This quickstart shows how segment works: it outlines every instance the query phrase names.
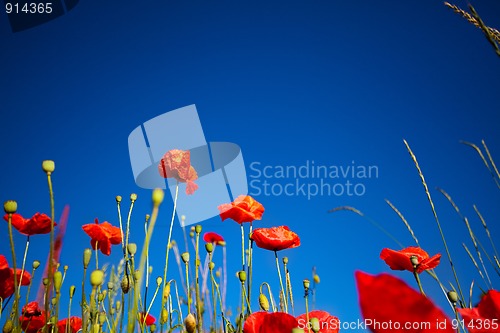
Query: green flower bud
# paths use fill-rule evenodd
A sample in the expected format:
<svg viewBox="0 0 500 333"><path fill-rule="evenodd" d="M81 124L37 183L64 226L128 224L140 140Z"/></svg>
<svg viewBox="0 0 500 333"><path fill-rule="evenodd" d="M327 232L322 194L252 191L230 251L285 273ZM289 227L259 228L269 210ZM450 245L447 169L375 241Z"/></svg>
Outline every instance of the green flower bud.
<svg viewBox="0 0 500 333"><path fill-rule="evenodd" d="M135 270L133 274L133 275L135 282L138 282L140 279L142 275L140 271L139 270Z"/></svg>
<svg viewBox="0 0 500 333"><path fill-rule="evenodd" d="M196 329L196 320L193 314L189 313L187 317L185 318L184 322L185 328L188 333L194 333Z"/></svg>
<svg viewBox="0 0 500 333"><path fill-rule="evenodd" d="M54 274L53 278L54 280L54 286L56 293L60 293L60 291L62 284L62 274L60 271L56 271Z"/></svg>
<svg viewBox="0 0 500 333"><path fill-rule="evenodd" d="M287 265L288 263L288 257L283 257L283 259L282 260L284 265Z"/></svg>
<svg viewBox="0 0 500 333"><path fill-rule="evenodd" d="M315 284L319 284L320 283L320 279L319 275L315 274L313 277L313 280Z"/></svg>
<svg viewBox="0 0 500 333"><path fill-rule="evenodd" d="M99 323L102 327L106 321L106 313L104 312L100 312L98 317Z"/></svg>
<svg viewBox="0 0 500 333"><path fill-rule="evenodd" d="M166 302L170 294L170 283L167 283L165 286L164 290L163 291L163 297L165 301Z"/></svg>
<svg viewBox="0 0 500 333"><path fill-rule="evenodd" d="M133 204L137 199L137 194L133 193L130 195L130 199Z"/></svg>
<svg viewBox="0 0 500 333"><path fill-rule="evenodd" d="M83 263L84 269L87 269L91 259L92 255L92 250L88 248L87 247L84 251L83 258Z"/></svg>
<svg viewBox="0 0 500 333"><path fill-rule="evenodd" d="M52 307L53 305L54 307L57 303L57 298L55 297L54 296L51 300Z"/></svg>
<svg viewBox="0 0 500 333"><path fill-rule="evenodd" d="M213 270L214 266L215 268L215 263L211 261L210 263L209 261L209 269L212 270Z"/></svg>
<svg viewBox="0 0 500 333"><path fill-rule="evenodd" d="M150 216L151 215L147 214L146 213L145 218L146 223L149 221L150 217Z"/></svg>
<svg viewBox="0 0 500 333"><path fill-rule="evenodd" d="M55 169L55 162L52 160L44 160L42 163L42 167L43 171L47 173L47 174L51 174Z"/></svg>
<svg viewBox="0 0 500 333"><path fill-rule="evenodd" d="M168 311L164 308L162 308L160 316L160 324L163 325L168 322Z"/></svg>
<svg viewBox="0 0 500 333"><path fill-rule="evenodd" d="M265 295L261 293L259 296L259 302L260 308L264 311L268 311L270 306L269 303L268 299Z"/></svg>
<svg viewBox="0 0 500 333"><path fill-rule="evenodd" d="M47 286L49 283L49 279L47 278L43 278L42 282L44 286Z"/></svg>
<svg viewBox="0 0 500 333"><path fill-rule="evenodd" d="M114 283L110 281L110 282L107 283L107 286L108 290L113 290L114 288Z"/></svg>
<svg viewBox="0 0 500 333"><path fill-rule="evenodd" d="M91 273L90 278L90 282L93 287L97 287L103 284L104 280L104 272L101 270L95 270Z"/></svg>
<svg viewBox="0 0 500 333"><path fill-rule="evenodd" d="M192 239L194 236L194 232L190 232L189 235Z"/></svg>
<svg viewBox="0 0 500 333"><path fill-rule="evenodd" d="M181 254L181 257L184 263L188 263L190 258L189 252L185 252Z"/></svg>
<svg viewBox="0 0 500 333"><path fill-rule="evenodd" d="M158 276L156 279L157 286L160 286L161 285L163 280L162 277Z"/></svg>
<svg viewBox="0 0 500 333"><path fill-rule="evenodd" d="M116 301L115 306L116 306L116 310L119 311L121 310L121 301L117 300L119 301Z"/></svg>
<svg viewBox="0 0 500 333"><path fill-rule="evenodd" d="M128 275L124 275L121 282L121 288L123 293L126 294L129 292L130 288L130 277L129 279Z"/></svg>
<svg viewBox="0 0 500 333"><path fill-rule="evenodd" d="M211 243L207 243L205 244L205 248L207 252L208 253L212 253L213 251L213 244Z"/></svg>
<svg viewBox="0 0 500 333"><path fill-rule="evenodd" d="M152 199L154 206L159 206L162 202L164 198L164 191L161 189L157 188L153 190Z"/></svg>
<svg viewBox="0 0 500 333"><path fill-rule="evenodd" d="M410 258L410 260L414 268L419 265L418 258L416 255L412 255Z"/></svg>
<svg viewBox="0 0 500 333"><path fill-rule="evenodd" d="M102 302L104 300L105 296L103 293L99 293L97 298L98 302Z"/></svg>
<svg viewBox="0 0 500 333"><path fill-rule="evenodd" d="M134 243L129 243L127 246L127 250L130 255L133 256L136 254L137 250L137 245Z"/></svg>
<svg viewBox="0 0 500 333"><path fill-rule="evenodd" d="M202 230L202 226L200 225L196 225L195 228L195 232L198 234L200 234Z"/></svg>
<svg viewBox="0 0 500 333"><path fill-rule="evenodd" d="M314 333L318 333L320 329L320 324L318 318L314 317L312 318L310 318L309 323L310 321L311 328Z"/></svg>
<svg viewBox="0 0 500 333"><path fill-rule="evenodd" d="M72 298L73 298L73 297L75 293L76 287L73 285L71 285L69 289L69 297Z"/></svg>
<svg viewBox="0 0 500 333"><path fill-rule="evenodd" d="M13 200L9 200L4 202L4 210L6 214L15 214L17 211L17 202Z"/></svg>
<svg viewBox="0 0 500 333"><path fill-rule="evenodd" d="M121 203L122 199L122 197L118 195L118 196L115 197L115 199L118 204Z"/></svg>
<svg viewBox="0 0 500 333"><path fill-rule="evenodd" d="M238 273L238 277L240 281L241 282L245 282L246 280L246 272L244 271L239 271Z"/></svg>
<svg viewBox="0 0 500 333"><path fill-rule="evenodd" d="M310 281L308 279L304 279L303 282L303 286L306 291L309 289L310 285Z"/></svg>
<svg viewBox="0 0 500 333"><path fill-rule="evenodd" d="M156 324L152 324L151 326L150 324L150 330L152 333L156 332L157 328Z"/></svg>
<svg viewBox="0 0 500 333"><path fill-rule="evenodd" d="M32 267L35 271L40 265L40 261L36 260L34 262L33 260Z"/></svg>
<svg viewBox="0 0 500 333"><path fill-rule="evenodd" d="M3 327L2 333L10 333L12 332L14 327L13 323L11 319L7 319Z"/></svg>
<svg viewBox="0 0 500 333"><path fill-rule="evenodd" d="M458 294L454 291L452 290L447 293L448 298L452 304L456 304L458 300Z"/></svg>

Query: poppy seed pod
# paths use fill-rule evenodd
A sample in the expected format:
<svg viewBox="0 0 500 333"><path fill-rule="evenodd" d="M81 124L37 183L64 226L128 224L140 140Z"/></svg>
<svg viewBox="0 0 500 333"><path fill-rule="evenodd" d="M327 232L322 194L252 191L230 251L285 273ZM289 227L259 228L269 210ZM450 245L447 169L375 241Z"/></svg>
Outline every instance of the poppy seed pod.
<svg viewBox="0 0 500 333"><path fill-rule="evenodd" d="M164 308L162 308L160 316L160 324L163 325L166 323L167 323L168 319L168 311Z"/></svg>
<svg viewBox="0 0 500 333"><path fill-rule="evenodd" d="M414 267L418 266L419 263L418 258L416 255L412 255L410 258L410 260L412 264Z"/></svg>
<svg viewBox="0 0 500 333"><path fill-rule="evenodd" d="M87 248L84 250L83 259L83 263L84 269L87 269L91 259L92 253L91 249Z"/></svg>
<svg viewBox="0 0 500 333"><path fill-rule="evenodd" d="M452 290L447 293L448 298L450 301L450 302L454 304L457 303L458 299L458 294L454 291Z"/></svg>
<svg viewBox="0 0 500 333"><path fill-rule="evenodd" d="M287 265L288 263L288 257L283 257L282 262L283 260L283 264Z"/></svg>
<svg viewBox="0 0 500 333"><path fill-rule="evenodd" d="M196 329L196 320L194 316L190 313L185 319L184 322L185 328L188 333L194 333Z"/></svg>
<svg viewBox="0 0 500 333"><path fill-rule="evenodd" d="M210 263L209 261L209 269L212 270L214 269L215 265L215 263L211 261Z"/></svg>
<svg viewBox="0 0 500 333"><path fill-rule="evenodd" d="M164 191L161 189L157 188L153 190L152 199L154 205L157 206L161 204L164 198Z"/></svg>
<svg viewBox="0 0 500 333"><path fill-rule="evenodd" d="M122 197L118 195L118 196L115 197L115 199L117 203L121 203L122 199Z"/></svg>
<svg viewBox="0 0 500 333"><path fill-rule="evenodd" d="M129 243L127 246L127 250L130 255L133 256L136 254L137 250L137 245L134 243Z"/></svg>
<svg viewBox="0 0 500 333"><path fill-rule="evenodd" d="M137 199L137 194L133 193L130 195L130 199L132 203L136 201Z"/></svg>
<svg viewBox="0 0 500 333"><path fill-rule="evenodd" d="M189 252L185 252L181 254L181 257L184 263L188 263L190 258Z"/></svg>
<svg viewBox="0 0 500 333"><path fill-rule="evenodd" d="M208 253L212 253L213 251L213 244L211 243L207 243L205 244L205 248L207 252Z"/></svg>
<svg viewBox="0 0 500 333"><path fill-rule="evenodd" d="M106 321L106 313L104 312L100 312L98 317L99 323L102 327Z"/></svg>
<svg viewBox="0 0 500 333"><path fill-rule="evenodd" d="M195 228L195 232L198 234L200 234L202 230L202 226L200 225L196 225Z"/></svg>
<svg viewBox="0 0 500 333"><path fill-rule="evenodd" d="M35 271L40 265L40 261L36 260L34 262L33 260L32 267Z"/></svg>
<svg viewBox="0 0 500 333"><path fill-rule="evenodd" d="M52 160L44 160L42 163L42 167L43 171L47 173L47 174L51 174L55 169L55 162Z"/></svg>
<svg viewBox="0 0 500 333"><path fill-rule="evenodd" d="M56 271L53 276L54 284L54 288L56 293L59 295L62 284L62 274L60 271Z"/></svg>
<svg viewBox="0 0 500 333"><path fill-rule="evenodd" d="M123 293L126 294L129 292L130 288L130 280L128 276L129 275L124 275L121 282L121 288Z"/></svg>
<svg viewBox="0 0 500 333"><path fill-rule="evenodd" d="M270 306L267 297L263 294L261 293L259 296L259 302L260 308L264 311L268 311Z"/></svg>
<svg viewBox="0 0 500 333"><path fill-rule="evenodd" d="M95 287L102 285L102 284L104 281L104 273L102 270L98 270L98 269L92 272L90 276L90 281L92 286Z"/></svg>
<svg viewBox="0 0 500 333"><path fill-rule="evenodd" d="M156 278L157 287L158 286L160 286L163 280L163 278L159 276Z"/></svg>
<svg viewBox="0 0 500 333"><path fill-rule="evenodd" d="M244 271L239 271L238 273L238 277L240 281L241 282L245 282L246 280L246 272Z"/></svg>
<svg viewBox="0 0 500 333"><path fill-rule="evenodd" d="M17 202L13 200L9 200L4 202L4 209L5 213L10 214L15 214L17 210Z"/></svg>

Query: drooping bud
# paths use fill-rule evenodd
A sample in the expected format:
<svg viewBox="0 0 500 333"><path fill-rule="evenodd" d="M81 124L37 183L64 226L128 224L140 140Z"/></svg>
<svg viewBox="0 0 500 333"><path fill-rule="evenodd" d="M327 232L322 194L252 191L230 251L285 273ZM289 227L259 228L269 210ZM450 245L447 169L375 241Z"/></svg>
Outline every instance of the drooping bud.
<svg viewBox="0 0 500 333"><path fill-rule="evenodd" d="M17 211L17 202L13 200L9 200L4 202L4 210L6 214L15 214Z"/></svg>
<svg viewBox="0 0 500 333"><path fill-rule="evenodd" d="M42 169L45 173L50 174L55 171L55 162L52 160L44 160L42 163Z"/></svg>
<svg viewBox="0 0 500 333"><path fill-rule="evenodd" d="M90 278L91 285L94 287L97 287L103 284L104 280L104 272L101 270L95 270L91 273Z"/></svg>
<svg viewBox="0 0 500 333"><path fill-rule="evenodd" d="M84 250L83 259L83 263L84 269L87 269L90 262L92 256L92 252L91 249L87 248Z"/></svg>
<svg viewBox="0 0 500 333"><path fill-rule="evenodd" d="M268 299L265 295L261 293L259 296L259 302L260 308L264 311L268 311L270 306L269 303Z"/></svg>
<svg viewBox="0 0 500 333"><path fill-rule="evenodd" d="M184 322L185 328L188 333L194 333L196 329L196 320L194 316L190 313L185 319Z"/></svg>

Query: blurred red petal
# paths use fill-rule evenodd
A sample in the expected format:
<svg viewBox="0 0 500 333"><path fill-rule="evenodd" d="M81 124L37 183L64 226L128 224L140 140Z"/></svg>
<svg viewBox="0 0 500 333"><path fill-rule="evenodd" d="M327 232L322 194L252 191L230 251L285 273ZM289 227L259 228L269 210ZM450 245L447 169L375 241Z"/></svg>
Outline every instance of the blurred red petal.
<svg viewBox="0 0 500 333"><path fill-rule="evenodd" d="M466 308L458 310L465 322L465 326L469 331L471 333L496 332L500 332L500 292L493 290L489 290L481 299L477 307L472 309Z"/></svg>
<svg viewBox="0 0 500 333"><path fill-rule="evenodd" d="M296 318L286 313L280 312L276 312L272 313L262 312L254 312L246 319L243 330L244 333L290 333L292 329L298 327L298 323Z"/></svg>

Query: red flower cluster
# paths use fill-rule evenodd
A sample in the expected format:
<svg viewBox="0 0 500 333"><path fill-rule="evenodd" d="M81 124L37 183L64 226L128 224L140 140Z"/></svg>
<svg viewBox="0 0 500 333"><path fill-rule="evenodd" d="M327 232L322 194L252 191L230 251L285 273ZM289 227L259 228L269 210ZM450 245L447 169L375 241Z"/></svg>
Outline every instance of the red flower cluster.
<svg viewBox="0 0 500 333"><path fill-rule="evenodd" d="M71 316L73 317L63 319L58 321L57 325L59 333L76 333L81 330L82 326L82 320L81 318L76 316Z"/></svg>
<svg viewBox="0 0 500 333"><path fill-rule="evenodd" d="M419 247L408 247L398 251L386 248L382 250L380 254L380 258L384 260L393 270L406 270L412 272L414 271L413 265L411 261L411 256L416 256L418 264L416 270L417 273L420 273L426 270L435 268L440 262L441 254L437 254L432 257L430 257L428 253Z"/></svg>
<svg viewBox="0 0 500 333"><path fill-rule="evenodd" d="M12 226L16 229L22 234L29 236L37 234L46 234L50 232L51 228L51 218L44 214L37 213L28 219L23 218L21 215L16 213L17 214L12 214L11 220L12 222ZM4 220L8 222L8 214L4 215ZM54 227L56 224L54 221Z"/></svg>
<svg viewBox="0 0 500 333"><path fill-rule="evenodd" d="M278 226L280 227L264 228L259 228L254 230L251 235L251 239L255 242L258 247L273 251L279 251L285 249L298 247L300 244L300 239L298 235L290 230L287 226Z"/></svg>
<svg viewBox="0 0 500 333"><path fill-rule="evenodd" d="M22 308L22 315L18 318L22 328L25 333L37 333L41 332L46 323L47 316L41 310L39 306L38 302L34 301L27 304ZM74 316L73 317L60 320L57 323L58 333L77 333L82 327L82 318Z"/></svg>
<svg viewBox="0 0 500 333"><path fill-rule="evenodd" d="M109 256L111 252L111 245L115 245L120 244L122 240L122 236L121 229L112 225L106 221L100 224L96 218L94 224L86 224L81 227L91 238L91 245L94 250L96 250L98 246L103 254Z"/></svg>
<svg viewBox="0 0 500 333"><path fill-rule="evenodd" d="M309 321L313 318L318 319L319 329L318 333L338 333L340 328L340 323L339 319L335 316L330 315L328 312L317 310L308 313ZM310 325L307 321L307 314L303 314L297 317L299 328L303 328L305 332L309 332L306 328Z"/></svg>
<svg viewBox="0 0 500 333"><path fill-rule="evenodd" d="M264 210L263 205L258 202L250 196L240 195L231 203L218 206L220 212L220 216L223 221L229 218L232 219L238 223L241 224L245 222L251 222L255 220L261 220Z"/></svg>
<svg viewBox="0 0 500 333"><path fill-rule="evenodd" d="M9 267L8 263L6 259L3 255L0 255L0 298L5 300L14 293L15 290L14 269ZM22 269L16 269L17 282L18 286L22 286L29 285L31 281L31 274L25 271L21 277Z"/></svg>
<svg viewBox="0 0 500 333"><path fill-rule="evenodd" d="M464 320L465 328L471 333L479 333L500 332L500 292L495 290L489 290L481 299L478 305L474 309L464 308L458 309L459 312Z"/></svg>
<svg viewBox="0 0 500 333"><path fill-rule="evenodd" d="M307 328L310 328L310 324L307 320L306 314L302 314L296 318L289 314L282 312L254 312L246 319L243 330L244 333L289 333L295 328L299 328L304 329L305 332L308 332ZM324 311L312 311L308 313L309 321L313 318L318 319L319 327L319 333L338 333L340 324L338 318Z"/></svg>
<svg viewBox="0 0 500 333"><path fill-rule="evenodd" d="M198 185L193 182L199 178L196 171L190 162L190 152L176 149L167 152L162 158L158 166L158 170L161 176L165 178L174 178L179 182L186 183L186 193L189 195L194 193L198 189Z"/></svg>

